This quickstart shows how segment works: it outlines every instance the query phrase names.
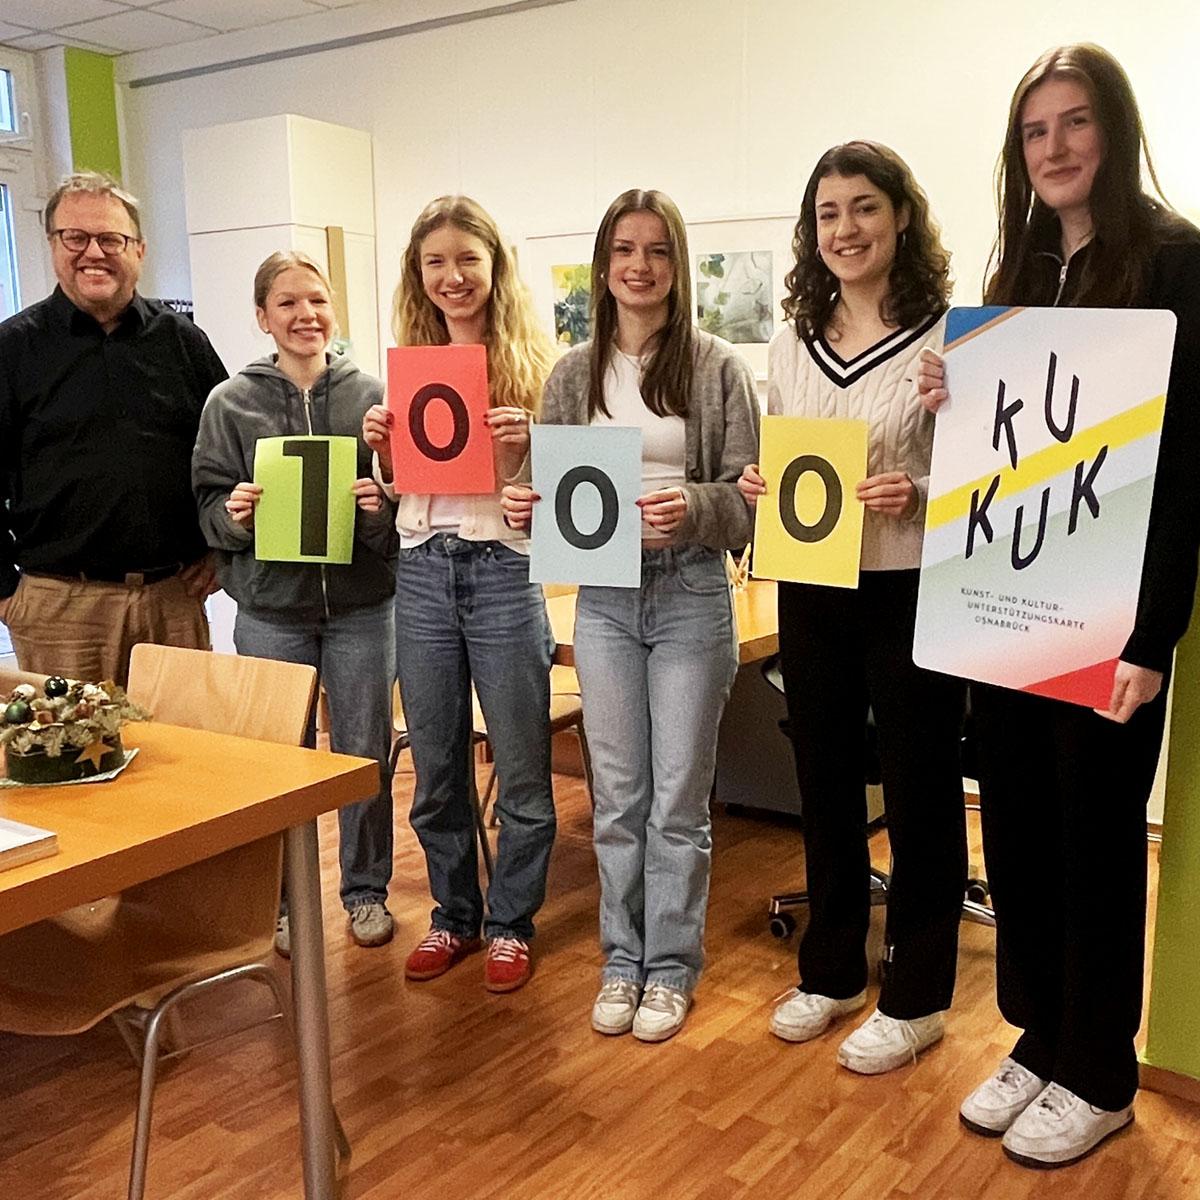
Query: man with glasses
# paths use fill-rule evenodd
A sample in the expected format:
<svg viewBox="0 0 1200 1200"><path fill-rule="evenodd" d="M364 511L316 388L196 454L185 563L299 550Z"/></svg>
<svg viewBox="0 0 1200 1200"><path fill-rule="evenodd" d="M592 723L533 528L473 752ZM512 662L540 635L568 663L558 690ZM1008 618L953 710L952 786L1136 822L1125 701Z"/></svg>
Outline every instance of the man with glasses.
<svg viewBox="0 0 1200 1200"><path fill-rule="evenodd" d="M0 325L0 620L7 624L21 669L85 679L126 681L130 647L138 641L208 649L209 635L203 604L214 579L190 487L190 463L202 407L211 389L228 375L205 335L192 322L136 291L145 252L137 201L106 176L88 172L69 176L45 205L45 224L58 285L52 294Z"/></svg>

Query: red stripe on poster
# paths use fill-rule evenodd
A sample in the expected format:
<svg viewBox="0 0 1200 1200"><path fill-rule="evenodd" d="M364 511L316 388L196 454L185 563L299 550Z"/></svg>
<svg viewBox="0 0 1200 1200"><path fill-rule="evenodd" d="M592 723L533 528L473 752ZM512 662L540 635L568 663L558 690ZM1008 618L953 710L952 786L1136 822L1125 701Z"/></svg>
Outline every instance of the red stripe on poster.
<svg viewBox="0 0 1200 1200"><path fill-rule="evenodd" d="M1027 685L1022 690L1034 694L1062 700L1093 708L1107 709L1111 696L1115 671L1118 660L1114 658L1094 665Z"/></svg>

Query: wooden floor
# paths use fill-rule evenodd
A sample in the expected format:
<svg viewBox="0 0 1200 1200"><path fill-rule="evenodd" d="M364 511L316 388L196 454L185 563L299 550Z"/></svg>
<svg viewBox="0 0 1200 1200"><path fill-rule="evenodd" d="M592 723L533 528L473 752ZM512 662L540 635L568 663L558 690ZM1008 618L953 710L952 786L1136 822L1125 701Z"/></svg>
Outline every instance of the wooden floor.
<svg viewBox="0 0 1200 1200"><path fill-rule="evenodd" d="M771 1000L794 983L794 942L775 941L766 930L765 898L803 880L803 856L794 826L718 812L708 938L709 964L684 1033L659 1046L593 1034L587 1020L597 983L596 888L588 806L578 780L556 778L560 826L531 985L505 998L484 992L478 955L437 981L411 985L402 980L402 959L427 926L428 901L422 856L404 819L412 776L397 778L397 851L392 903L400 928L390 947L366 952L349 943L336 898L336 843L332 820L322 825L336 1100L355 1151L345 1195L362 1200L567 1200L732 1200L742 1197L866 1200L1006 1200L1081 1197L1091 1200L1183 1200L1200 1196L1200 1109L1151 1093L1139 1096L1136 1125L1083 1165L1051 1173L1030 1172L1006 1161L997 1143L968 1134L955 1120L958 1101L1009 1049L1012 1037L993 1005L993 931L964 924L957 996L946 1039L914 1065L880 1079L855 1076L835 1065L838 1031L805 1046L787 1046L766 1032ZM148 1187L149 1200L294 1200L301 1195L293 1063L277 1023L177 1059L164 1070L158 1093ZM0 1037L0 1196L5 1200L114 1200L124 1193L136 1082L135 1069L111 1022L82 1037L48 1040ZM222 1011L188 1014L189 1032L250 1017L261 1008L258 996L233 989ZM872 851L886 862L886 836L880 834Z"/></svg>

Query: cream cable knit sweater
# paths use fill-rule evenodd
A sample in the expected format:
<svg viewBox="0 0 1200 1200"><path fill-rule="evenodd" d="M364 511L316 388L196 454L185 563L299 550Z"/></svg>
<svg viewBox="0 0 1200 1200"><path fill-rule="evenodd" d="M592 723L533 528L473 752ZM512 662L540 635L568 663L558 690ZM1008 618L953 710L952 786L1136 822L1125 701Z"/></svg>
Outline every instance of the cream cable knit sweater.
<svg viewBox="0 0 1200 1200"><path fill-rule="evenodd" d="M914 568L920 565L934 419L919 403L915 381L918 355L926 346L940 353L944 341L945 317L913 329L901 330L846 363L823 339L801 340L789 323L773 338L769 351L768 413L815 418L865 419L868 423L868 476L891 471L905 471L916 483L919 499L916 511L904 520L869 511L865 513L861 569L888 570Z"/></svg>

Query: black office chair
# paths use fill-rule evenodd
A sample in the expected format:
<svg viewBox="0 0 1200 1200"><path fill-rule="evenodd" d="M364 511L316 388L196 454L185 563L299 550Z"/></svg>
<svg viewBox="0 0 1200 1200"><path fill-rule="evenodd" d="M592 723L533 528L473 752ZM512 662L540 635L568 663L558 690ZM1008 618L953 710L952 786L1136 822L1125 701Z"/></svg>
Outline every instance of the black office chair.
<svg viewBox="0 0 1200 1200"><path fill-rule="evenodd" d="M769 928L773 936L784 940L796 931L797 924L791 910L807 904L810 897L805 889L772 895L768 906ZM986 903L990 892L985 878L968 878L962 909L963 919L976 923L995 926L994 912ZM878 739L872 712L868 711L865 734L866 742L864 786L879 785L882 780L878 751ZM870 867L871 907L885 904L890 883L890 873ZM975 756L974 743L971 733L971 717L968 703L962 742L962 758L965 774L974 769ZM783 687L778 655L763 662L762 673L768 683L782 693ZM780 731L790 740L793 734L785 718L779 722ZM872 823L877 826L887 823L885 814ZM967 811L978 811L978 804L966 804ZM801 797L800 816L803 821L803 797Z"/></svg>

